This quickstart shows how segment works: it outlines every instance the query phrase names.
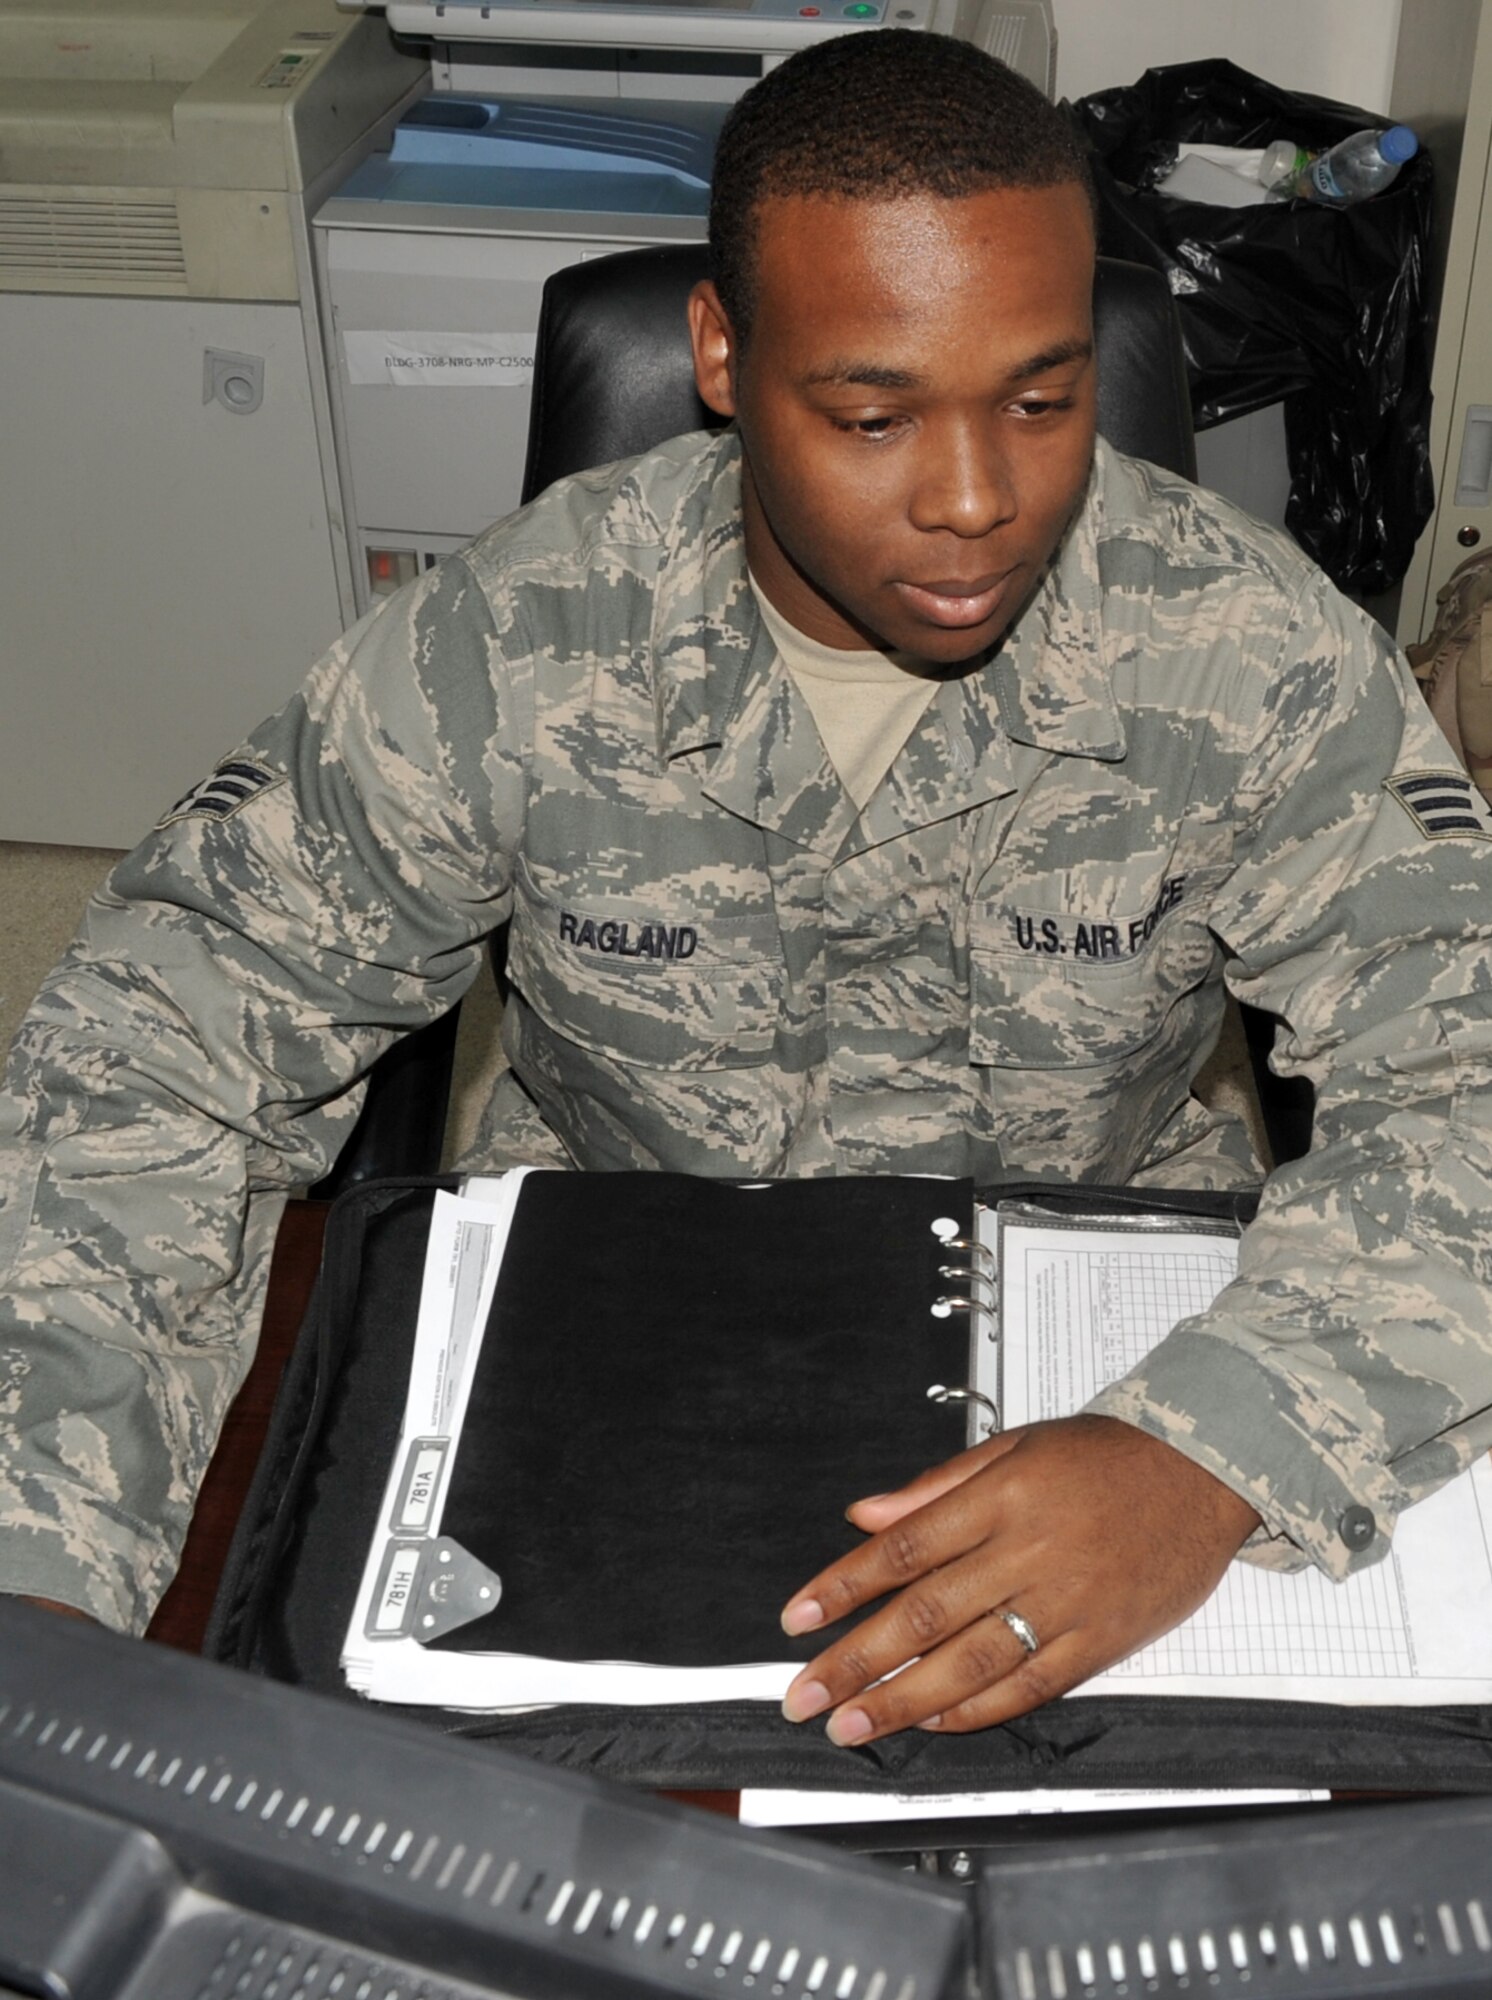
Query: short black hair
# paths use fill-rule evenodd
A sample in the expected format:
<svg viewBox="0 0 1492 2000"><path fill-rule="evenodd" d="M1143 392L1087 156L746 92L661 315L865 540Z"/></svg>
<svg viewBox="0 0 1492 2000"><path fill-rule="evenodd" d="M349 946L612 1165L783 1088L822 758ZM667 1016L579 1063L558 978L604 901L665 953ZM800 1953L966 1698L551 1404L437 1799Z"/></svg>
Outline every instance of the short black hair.
<svg viewBox="0 0 1492 2000"><path fill-rule="evenodd" d="M756 83L733 108L724 125L715 160L709 219L712 274L723 307L740 342L748 335L754 309L756 229L763 200L794 195L877 201L926 193L955 199L999 188L1043 188L1076 182L1094 204L1093 180L1084 145L1064 113L1009 67L968 42L930 31L888 29L847 33L795 54Z"/></svg>

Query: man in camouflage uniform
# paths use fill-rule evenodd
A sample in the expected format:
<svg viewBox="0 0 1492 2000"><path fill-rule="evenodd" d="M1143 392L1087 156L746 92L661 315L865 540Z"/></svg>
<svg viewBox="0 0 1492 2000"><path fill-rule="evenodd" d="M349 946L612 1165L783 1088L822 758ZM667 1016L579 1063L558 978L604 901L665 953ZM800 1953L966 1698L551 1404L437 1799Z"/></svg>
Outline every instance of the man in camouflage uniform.
<svg viewBox="0 0 1492 2000"><path fill-rule="evenodd" d="M139 1630L171 1573L196 1486L250 1349L283 1195L323 1171L356 1112L356 1080L389 1040L448 1009L476 975L488 933L511 915L508 1069L482 1127L480 1160L755 1175L928 1172L1235 1188L1260 1177L1243 1130L1190 1096L1232 989L1287 1021L1286 1060L1319 1086L1315 1151L1271 1179L1236 1282L1081 1417L998 1439L852 1515L872 1537L795 1597L785 1622L803 1631L888 1588L890 1603L798 1677L788 1707L850 1742L915 1722L958 1730L1021 1711L1162 1631L1204 1597L1235 1551L1341 1575L1384 1556L1399 1511L1468 1464L1492 1437L1491 1204L1492 824L1383 637L1281 538L1189 486L1092 445L1091 222L1082 168L1060 117L981 54L937 37L875 34L795 58L750 94L722 144L712 221L718 277L690 306L701 390L738 428L563 483L356 627L303 689L115 871L18 1039L0 1126L3 1585ZM872 777L847 786L793 657L814 647L921 692Z"/></svg>

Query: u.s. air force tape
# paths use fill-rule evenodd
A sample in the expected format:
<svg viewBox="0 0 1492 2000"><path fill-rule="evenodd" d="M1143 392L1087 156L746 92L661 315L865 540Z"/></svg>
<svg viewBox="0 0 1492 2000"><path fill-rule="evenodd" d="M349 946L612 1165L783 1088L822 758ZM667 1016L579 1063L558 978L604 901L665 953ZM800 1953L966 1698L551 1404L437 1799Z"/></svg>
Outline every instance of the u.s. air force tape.
<svg viewBox="0 0 1492 2000"><path fill-rule="evenodd" d="M1009 912L1010 935L1017 951L1041 957L1068 957L1080 961L1112 962L1138 958L1163 918L1182 903L1187 894L1187 876L1179 874L1165 878L1154 901L1144 910L1112 919L1089 915L1016 909Z"/></svg>

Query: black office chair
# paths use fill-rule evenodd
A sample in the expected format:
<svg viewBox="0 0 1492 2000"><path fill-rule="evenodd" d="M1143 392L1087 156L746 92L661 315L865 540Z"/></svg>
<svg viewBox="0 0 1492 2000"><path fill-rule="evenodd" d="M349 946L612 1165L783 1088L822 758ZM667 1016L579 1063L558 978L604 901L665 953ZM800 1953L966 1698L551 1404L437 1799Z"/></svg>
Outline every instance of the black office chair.
<svg viewBox="0 0 1492 2000"><path fill-rule="evenodd" d="M631 250L567 267L546 282L539 323L523 496L526 501L566 474L641 452L665 438L721 421L699 399L694 382L685 309L689 291L709 270L703 243ZM1099 431L1119 449L1195 479L1195 449L1180 329L1167 283L1153 268L1100 258L1095 293ZM320 1195L380 1174L434 1172L440 1159L455 1033L454 1014L391 1050L374 1070L363 1115ZM1266 1069L1272 1034L1266 1018L1250 1032L1250 1051L1269 1138L1277 1161L1303 1152L1310 1139L1310 1107L1288 1102L1290 1089Z"/></svg>

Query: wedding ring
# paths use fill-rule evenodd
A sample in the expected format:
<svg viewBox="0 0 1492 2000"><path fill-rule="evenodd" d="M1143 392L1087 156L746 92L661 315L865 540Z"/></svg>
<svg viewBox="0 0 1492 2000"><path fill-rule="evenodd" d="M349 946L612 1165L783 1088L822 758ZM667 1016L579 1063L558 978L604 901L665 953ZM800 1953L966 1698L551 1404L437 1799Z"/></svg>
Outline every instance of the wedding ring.
<svg viewBox="0 0 1492 2000"><path fill-rule="evenodd" d="M1040 1641L1032 1625L1019 1613L1004 1607L996 1607L989 1614L1002 1620L1018 1640L1028 1656L1035 1655L1040 1648Z"/></svg>

